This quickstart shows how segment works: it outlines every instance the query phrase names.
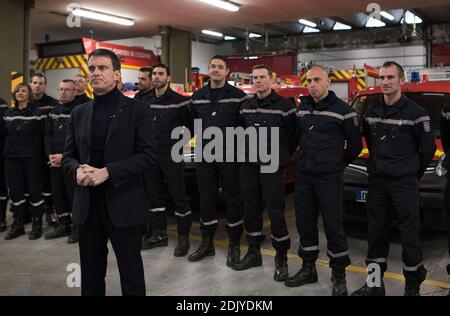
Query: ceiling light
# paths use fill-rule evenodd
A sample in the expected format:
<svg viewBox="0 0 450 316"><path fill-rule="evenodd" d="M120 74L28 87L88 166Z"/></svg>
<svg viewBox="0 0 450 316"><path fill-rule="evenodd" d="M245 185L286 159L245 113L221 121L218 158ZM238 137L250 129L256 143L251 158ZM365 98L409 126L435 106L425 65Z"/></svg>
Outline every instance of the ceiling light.
<svg viewBox="0 0 450 316"><path fill-rule="evenodd" d="M383 22L379 20L372 17L369 17L369 18L365 26L365 27L370 28L379 27L383 27L387 25Z"/></svg>
<svg viewBox="0 0 450 316"><path fill-rule="evenodd" d="M402 23L405 22L408 24L420 24L424 21L421 18L414 14L410 11L406 11L404 18L402 19Z"/></svg>
<svg viewBox="0 0 450 316"><path fill-rule="evenodd" d="M318 27L317 26L317 24L313 22L303 19L300 19L299 22L300 23L307 26L314 28Z"/></svg>
<svg viewBox="0 0 450 316"><path fill-rule="evenodd" d="M338 22L337 21L333 27L333 30L351 30L352 28L351 26Z"/></svg>
<svg viewBox="0 0 450 316"><path fill-rule="evenodd" d="M132 19L126 18L121 17L109 14L96 11L94 11L82 8L75 8L72 12L72 14L79 17L83 17L89 19L95 20L112 23L128 26L130 26L134 25L134 21Z"/></svg>
<svg viewBox="0 0 450 316"><path fill-rule="evenodd" d="M305 26L303 30L303 33L317 33L321 31L315 28L313 28L306 26Z"/></svg>
<svg viewBox="0 0 450 316"><path fill-rule="evenodd" d="M223 34L221 33L209 30L202 30L202 33L208 35L216 37L223 37Z"/></svg>
<svg viewBox="0 0 450 316"><path fill-rule="evenodd" d="M382 16L387 19L391 21L394 21L395 19L395 17L389 13L385 11L381 11L380 14Z"/></svg>
<svg viewBox="0 0 450 316"><path fill-rule="evenodd" d="M227 36L227 34L224 38L224 40L236 40L236 37L231 36Z"/></svg>
<svg viewBox="0 0 450 316"><path fill-rule="evenodd" d="M231 1L221 0L198 0L205 3L211 5L215 6L219 8L233 12L235 12L239 11L240 5L232 2Z"/></svg>
<svg viewBox="0 0 450 316"><path fill-rule="evenodd" d="M260 34L255 33L251 33L247 36L250 38L260 38L263 36Z"/></svg>

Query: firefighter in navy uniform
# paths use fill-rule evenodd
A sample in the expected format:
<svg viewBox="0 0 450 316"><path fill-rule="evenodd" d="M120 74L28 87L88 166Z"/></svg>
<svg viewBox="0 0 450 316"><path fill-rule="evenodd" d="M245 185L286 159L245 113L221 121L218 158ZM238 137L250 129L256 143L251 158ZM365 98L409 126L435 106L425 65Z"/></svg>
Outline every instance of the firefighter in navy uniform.
<svg viewBox="0 0 450 316"><path fill-rule="evenodd" d="M330 81L326 70L319 66L314 66L307 72L307 83L310 96L303 98L297 113L297 137L299 144L299 155L296 162L297 176L295 193L296 222L300 240L298 253L304 263L298 273L286 280L285 285L291 287L301 286L305 284L318 282L318 278L315 264L319 254L319 239L317 225L319 210L322 216L327 242L329 264L332 269L333 296L347 296L346 277L345 269L350 263L347 243L343 228L341 212L343 181L343 174L345 167L357 157L362 149L362 141L356 113L348 104L338 98L334 92L329 90Z"/></svg>
<svg viewBox="0 0 450 316"><path fill-rule="evenodd" d="M153 102L155 98L153 86L152 79L153 68L149 67L142 67L140 70L138 77L138 83L139 91L134 97L135 100L148 104L150 104L150 102Z"/></svg>
<svg viewBox="0 0 450 316"><path fill-rule="evenodd" d="M76 93L75 100L76 104L81 104L86 103L93 100L87 95L86 91L88 87L88 84L86 79L82 74L79 74L75 75L74 80L76 87Z"/></svg>
<svg viewBox="0 0 450 316"><path fill-rule="evenodd" d="M429 116L424 109L407 98L401 91L401 84L405 81L403 68L395 62L385 62L380 71L380 81L383 97L366 111L364 121L364 133L369 151L368 169L369 175L369 188L367 200L368 230L368 237L369 249L366 261L368 265L376 264L380 266L379 286L372 287L366 284L354 293L355 296L385 296L385 289L383 279L384 273L387 269L387 261L389 249L389 243L388 234L389 230L390 210L394 207L402 243L404 268L403 272L406 280L405 289L405 296L420 296L420 285L426 278L426 270L423 263L423 255L420 243L420 222L418 196L418 182L425 172L435 154L436 146Z"/></svg>
<svg viewBox="0 0 450 316"><path fill-rule="evenodd" d="M145 183L149 204L149 211L152 235L143 242L142 249L145 250L168 245L167 228L167 214L169 202L165 197L164 184L166 181L173 211L178 220L178 241L174 251L174 257L180 257L185 256L189 250L189 234L191 226L191 209L185 192L184 171L184 162L178 163L173 161L171 155L172 146L179 140L171 139L171 132L176 128L184 126L188 128L191 123L189 111L190 99L173 91L170 87L170 68L164 64L158 64L153 67L152 80L154 87L154 98L148 101L152 110L153 126L153 133L157 146L157 165L151 171L146 174Z"/></svg>
<svg viewBox="0 0 450 316"><path fill-rule="evenodd" d="M200 227L202 234L202 241L200 247L187 258L192 262L201 260L206 257L215 255L214 237L218 224L218 211L217 207L219 186L221 184L226 203L227 230L229 239L227 266L231 267L240 257L240 241L243 231L243 213L239 187L239 165L235 162L226 162L226 157L222 157L224 162L209 162L203 161L196 164L196 170L197 182L200 194L200 206L201 210ZM209 127L216 127L222 130L224 136L226 127L236 127L239 123L239 110L244 100L248 98L243 91L230 85L226 81L226 77L230 71L226 57L216 55L211 59L208 68L211 80L208 85L194 93L192 97L192 116L196 119L201 119L203 131ZM204 147L209 142L202 140ZM223 145L226 146L226 138Z"/></svg>
<svg viewBox="0 0 450 316"><path fill-rule="evenodd" d="M31 86L33 93L33 102L44 114L48 114L58 103L57 100L49 96L45 93L47 86L47 78L41 73L37 73L32 76ZM42 150L43 155L42 159L42 187L41 191L45 201L44 207L46 218L47 223L51 226L56 226L57 222L54 214L50 178L50 169L46 162L47 162L47 157L45 157L45 149ZM42 142L43 145L43 139Z"/></svg>
<svg viewBox="0 0 450 316"><path fill-rule="evenodd" d="M43 207L44 201L41 194L42 150L42 143L45 120L47 116L35 104L30 102L32 92L30 86L26 84L19 84L15 89L13 95L13 103L14 107L7 110L4 115L6 136L4 149L7 183L8 183L11 202L11 210L14 215L14 222L9 233L5 236L5 240L10 240L25 234L24 227L24 218L26 210L26 205L25 194L28 190L30 197L29 201L30 205L29 208L32 218L32 230L29 236L30 241L40 238L42 234L42 225Z"/></svg>
<svg viewBox="0 0 450 316"><path fill-rule="evenodd" d="M4 126L5 122L3 119L4 114L8 108L8 104L4 100L0 98L0 151L1 149L0 156L0 232L3 232L7 230L6 214L8 198L8 192L6 183L5 172L5 160L3 151L5 139L5 128Z"/></svg>
<svg viewBox="0 0 450 316"><path fill-rule="evenodd" d="M284 214L285 210L285 196L284 169L289 161L290 154L294 152L296 147L295 116L296 108L290 101L278 95L271 89L272 83L272 72L270 68L264 65L255 65L252 71L253 84L256 90L256 95L244 103L240 112L240 123L246 129L254 129L258 137L258 141L246 140L246 158L242 168L241 178L242 196L244 204L244 222L247 233L247 238L249 246L248 251L241 261L233 265L233 269L239 271L262 265L261 245L265 238L263 234L263 216L264 208L267 208L271 223L271 236L272 244L276 251L274 281L281 282L288 278L287 252L290 247L290 239ZM252 162L251 153L258 152L258 146L262 146L260 137L267 137L267 148L259 148L260 151L265 152L272 157L272 161L263 162L259 158ZM274 129L277 129L278 137L273 135ZM261 129L268 129L266 132ZM276 150L273 146L278 146Z"/></svg>
<svg viewBox="0 0 450 316"><path fill-rule="evenodd" d="M68 241L69 245L78 241L78 229L75 227L71 227L71 212L75 187L75 180L68 178L61 167L67 127L70 121L70 117L73 109L79 103L75 99L76 89L74 80L66 79L61 82L59 88L60 98L60 102L55 108L51 110L46 121L44 141L47 162L50 167L51 184L56 216L58 220L58 224L53 231L45 235L45 239L52 239L69 236Z"/></svg>
<svg viewBox="0 0 450 316"><path fill-rule="evenodd" d="M138 79L138 83L139 92L135 94L134 99L138 101L142 102L146 104L150 104L153 100L155 98L154 91L152 83L152 71L154 70L150 67L143 67L139 69ZM151 225L150 220L146 224L144 231L144 240L146 240L152 236Z"/></svg>
<svg viewBox="0 0 450 316"><path fill-rule="evenodd" d="M447 211L448 229L448 242L449 256L450 254L450 179L450 151L449 153L450 145L450 102L446 103L442 110L442 114L440 124L441 140L446 157L442 163L443 167L447 170L446 178L447 176L447 184L444 193L444 206ZM447 272L450 276L450 263L447 267ZM448 294L450 296L450 290Z"/></svg>

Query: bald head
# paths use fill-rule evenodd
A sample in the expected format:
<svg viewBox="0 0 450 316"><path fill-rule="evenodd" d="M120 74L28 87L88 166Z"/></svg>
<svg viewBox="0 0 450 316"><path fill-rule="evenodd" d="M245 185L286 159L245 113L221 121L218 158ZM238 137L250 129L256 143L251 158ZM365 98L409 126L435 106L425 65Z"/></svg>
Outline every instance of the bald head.
<svg viewBox="0 0 450 316"><path fill-rule="evenodd" d="M320 66L314 66L307 72L307 85L310 96L313 98L315 102L319 102L328 96L328 93L330 81L328 75L328 71L324 68Z"/></svg>

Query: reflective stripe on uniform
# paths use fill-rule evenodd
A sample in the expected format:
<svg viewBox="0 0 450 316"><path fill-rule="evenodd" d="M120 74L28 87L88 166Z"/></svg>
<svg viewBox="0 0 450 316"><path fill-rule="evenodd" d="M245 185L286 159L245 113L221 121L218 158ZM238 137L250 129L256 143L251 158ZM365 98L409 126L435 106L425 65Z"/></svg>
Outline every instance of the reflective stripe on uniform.
<svg viewBox="0 0 450 316"><path fill-rule="evenodd" d="M152 212L162 212L166 211L166 208L154 208L149 210Z"/></svg>
<svg viewBox="0 0 450 316"><path fill-rule="evenodd" d="M387 258L373 258L375 259L366 258L367 263L368 262L379 263L385 263L387 262Z"/></svg>
<svg viewBox="0 0 450 316"><path fill-rule="evenodd" d="M300 110L296 112L297 117L301 117L307 115L316 115L327 116L331 117L336 118L343 121L350 118L357 117L357 114L354 112L348 113L350 114L342 115L333 112L327 111L312 111L314 112Z"/></svg>
<svg viewBox="0 0 450 316"><path fill-rule="evenodd" d="M44 202L44 200L42 200L36 203L34 203L30 201L30 203L33 207L37 207L43 204Z"/></svg>
<svg viewBox="0 0 450 316"><path fill-rule="evenodd" d="M319 251L319 246L314 246L306 247L300 246L301 249L306 252L317 251Z"/></svg>
<svg viewBox="0 0 450 316"><path fill-rule="evenodd" d="M6 200L9 198L6 196L0 196L0 200Z"/></svg>
<svg viewBox="0 0 450 316"><path fill-rule="evenodd" d="M444 118L449 119L450 119L450 112L446 112L442 111L441 114Z"/></svg>
<svg viewBox="0 0 450 316"><path fill-rule="evenodd" d="M247 235L251 237L255 237L262 236L262 232L252 232L254 233L248 232Z"/></svg>
<svg viewBox="0 0 450 316"><path fill-rule="evenodd" d="M68 213L57 214L55 215L59 218L70 216L70 212L66 212Z"/></svg>
<svg viewBox="0 0 450 316"><path fill-rule="evenodd" d="M288 235L285 236L280 238L276 238L275 236L271 235L271 238L275 241L280 242L285 241L290 239L290 236Z"/></svg>
<svg viewBox="0 0 450 316"><path fill-rule="evenodd" d="M49 115L51 118L57 120L55 119L64 118L69 118L72 116L69 114L54 114L50 113Z"/></svg>
<svg viewBox="0 0 450 316"><path fill-rule="evenodd" d="M337 258L344 257L349 255L348 251L343 252L336 254L332 253L329 249L328 252L327 252L329 256L333 258Z"/></svg>
<svg viewBox="0 0 450 316"><path fill-rule="evenodd" d="M202 220L201 219L201 223L206 226L210 226L213 225L218 224L218 220L214 220L209 222L205 222Z"/></svg>
<svg viewBox="0 0 450 316"><path fill-rule="evenodd" d="M6 121L11 122L9 121L20 120L28 121L33 120L41 120L47 118L47 115L43 115L39 116L5 116L4 119Z"/></svg>
<svg viewBox="0 0 450 316"><path fill-rule="evenodd" d="M235 223L227 223L227 226L231 228L237 227L243 224L243 220L241 220Z"/></svg>
<svg viewBox="0 0 450 316"><path fill-rule="evenodd" d="M370 117L366 117L365 119L369 124L372 123L378 123L403 126L402 125L416 126L415 125L423 122L430 121L430 117L428 116L422 116L424 117L420 117L414 121L410 120L403 120L389 119L385 119Z"/></svg>
<svg viewBox="0 0 450 316"><path fill-rule="evenodd" d="M52 195L52 193L46 192L41 192L41 195L45 197L53 196Z"/></svg>
<svg viewBox="0 0 450 316"><path fill-rule="evenodd" d="M419 267L420 269L421 265L422 267L424 263L422 262L419 263L419 264L413 267L409 267L405 265L404 264L404 268L403 266L404 271L410 272L414 272L418 270Z"/></svg>
<svg viewBox="0 0 450 316"><path fill-rule="evenodd" d="M17 202L10 201L12 202L10 203L14 206L19 206L25 203L27 201L24 199Z"/></svg>
<svg viewBox="0 0 450 316"><path fill-rule="evenodd" d="M245 97L239 98L235 98L223 99L216 102L218 103L239 103L247 99L252 98L249 96L245 96ZM190 101L194 104L209 104L214 103L209 100L192 100Z"/></svg>
<svg viewBox="0 0 450 316"><path fill-rule="evenodd" d="M180 108L184 106L187 106L192 101L189 101L191 100L176 104L163 105L153 104L149 106L153 109L175 109Z"/></svg>
<svg viewBox="0 0 450 316"><path fill-rule="evenodd" d="M296 112L296 109L292 109L287 112L286 112L279 110L271 110L263 109L257 108L259 109L244 109L240 111L240 114L248 114L257 113L270 114L274 114L281 115L285 117L291 114Z"/></svg>
<svg viewBox="0 0 450 316"><path fill-rule="evenodd" d="M181 217L185 217L191 215L192 213L193 212L189 211L185 213L174 212L175 215Z"/></svg>

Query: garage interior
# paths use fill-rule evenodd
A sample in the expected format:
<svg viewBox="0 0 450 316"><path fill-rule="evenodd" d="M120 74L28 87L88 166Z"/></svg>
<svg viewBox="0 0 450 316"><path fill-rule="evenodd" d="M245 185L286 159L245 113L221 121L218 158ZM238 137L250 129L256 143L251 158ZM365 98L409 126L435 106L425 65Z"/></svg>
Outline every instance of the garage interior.
<svg viewBox="0 0 450 316"><path fill-rule="evenodd" d="M332 70L364 69L365 65L377 68L386 60L394 60L403 66L408 75L428 69L437 70L444 75L440 80L450 81L450 0L378 0L373 7L370 1L306 1L232 0L239 4L239 12L226 11L197 0L183 0L148 1L142 0L116 1L76 1L79 7L127 18L135 23L131 27L82 18L79 26L69 27L72 0L3 0L0 4L0 43L0 98L10 100L12 80L18 78L27 83L31 74L38 70L39 56L36 46L56 42L78 40L82 38L151 51L172 68L172 82L188 91L193 88L193 73L207 74L209 59L216 54L228 56L233 60L231 72L243 75L250 72L255 63L270 62L275 73L290 78L297 77L301 86L300 72L313 64L319 64ZM216 235L216 256L194 263L188 262L186 258L173 258L173 251L176 241L176 222L174 217L169 217L169 246L142 251L148 296L330 296L331 289L325 233L319 218L320 244L320 255L318 263L319 283L292 289L273 281L275 251L270 243L270 223L266 213L264 223L263 266L243 271L235 271L225 266L228 244L224 218L219 221L219 229ZM6 242L0 232L0 295L51 295L78 296L81 290L77 287L69 287L67 281L71 271L68 266L79 263L78 245L68 245L65 239L29 241L25 236ZM422 296L443 296L449 294L450 280L445 269L449 262L446 225L437 228L425 226L422 232L422 243L428 276L420 291ZM345 226L352 264L347 270L348 291L352 292L360 287L367 277L365 262L367 247L367 223L347 220ZM391 243L388 272L385 276L387 295L403 296L404 284L401 242L397 231L394 227L391 232ZM289 275L296 273L302 264L297 254L299 243L295 220L293 187L289 185L286 189L286 217L292 242L289 254ZM107 278L107 295L121 295L120 280L114 254L110 247ZM197 248L201 240L198 219L199 208L193 207L194 221L191 233L191 251ZM339 95L349 103L353 96L344 88ZM240 254L244 254L247 248L244 236ZM57 91L48 91L49 95L57 97ZM50 227L44 226L44 233L50 231ZM372 83L366 81L364 88L369 87ZM13 218L8 211L8 223Z"/></svg>

